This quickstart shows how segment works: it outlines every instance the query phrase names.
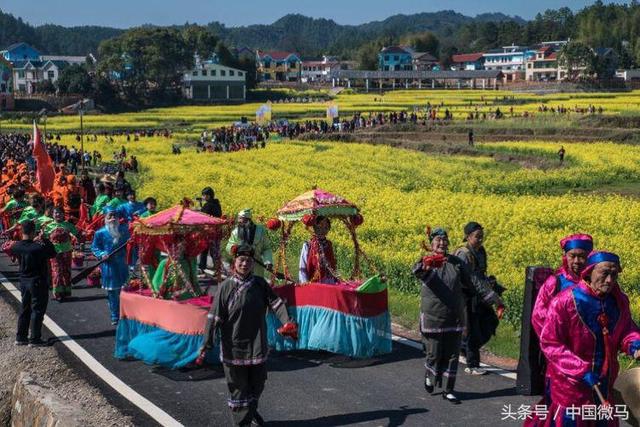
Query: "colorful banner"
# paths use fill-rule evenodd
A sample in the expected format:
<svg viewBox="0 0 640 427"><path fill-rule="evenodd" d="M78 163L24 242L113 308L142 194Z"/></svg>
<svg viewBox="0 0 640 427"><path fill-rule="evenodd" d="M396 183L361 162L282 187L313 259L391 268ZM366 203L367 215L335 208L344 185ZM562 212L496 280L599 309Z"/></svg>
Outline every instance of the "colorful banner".
<svg viewBox="0 0 640 427"><path fill-rule="evenodd" d="M327 104L327 108L326 113L327 119L333 120L334 118L338 118L339 116L339 112L338 105L332 102Z"/></svg>
<svg viewBox="0 0 640 427"><path fill-rule="evenodd" d="M270 122L272 119L272 106L271 102L267 102L267 103L260 106L256 112L256 122L259 124L264 124Z"/></svg>

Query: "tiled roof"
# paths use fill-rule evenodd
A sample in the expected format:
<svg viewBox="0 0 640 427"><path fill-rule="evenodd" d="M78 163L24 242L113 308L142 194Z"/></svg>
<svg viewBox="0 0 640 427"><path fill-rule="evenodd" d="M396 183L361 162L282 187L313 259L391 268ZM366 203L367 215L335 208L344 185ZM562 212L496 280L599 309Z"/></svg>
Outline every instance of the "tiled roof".
<svg viewBox="0 0 640 427"><path fill-rule="evenodd" d="M279 51L258 51L258 55L261 57L269 56L274 60L284 60L288 58L289 56L293 55L298 56L297 54L293 52Z"/></svg>
<svg viewBox="0 0 640 427"><path fill-rule="evenodd" d="M482 57L485 54L481 52L477 53L463 54L453 55L451 60L455 63L474 62L475 62L479 61Z"/></svg>
<svg viewBox="0 0 640 427"><path fill-rule="evenodd" d="M394 53L409 54L410 52L399 46L389 46L391 47L386 47L381 50L381 53Z"/></svg>
<svg viewBox="0 0 640 427"><path fill-rule="evenodd" d="M417 52L413 54L413 59L415 60L428 61L432 62L438 60L434 56L427 52Z"/></svg>

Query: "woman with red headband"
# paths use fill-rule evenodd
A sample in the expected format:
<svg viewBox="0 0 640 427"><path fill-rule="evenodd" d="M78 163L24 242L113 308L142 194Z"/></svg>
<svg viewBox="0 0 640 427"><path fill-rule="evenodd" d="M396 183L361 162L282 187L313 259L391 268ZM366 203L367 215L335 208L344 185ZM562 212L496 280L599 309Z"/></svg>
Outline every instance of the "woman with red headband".
<svg viewBox="0 0 640 427"><path fill-rule="evenodd" d="M550 392L550 400L545 419L530 420L536 425L567 425L580 426L605 424L611 426L618 425L619 418L608 419L604 410L594 411L597 421L588 415L575 410L591 405L614 405L611 392L619 370L617 352L624 352L636 359L640 359L640 330L631 317L628 298L621 290L617 282L618 273L622 271L619 256L609 252L592 252L587 259L586 266L582 272L580 283L563 291L555 297L548 310L540 338L541 348L547 360Z"/></svg>

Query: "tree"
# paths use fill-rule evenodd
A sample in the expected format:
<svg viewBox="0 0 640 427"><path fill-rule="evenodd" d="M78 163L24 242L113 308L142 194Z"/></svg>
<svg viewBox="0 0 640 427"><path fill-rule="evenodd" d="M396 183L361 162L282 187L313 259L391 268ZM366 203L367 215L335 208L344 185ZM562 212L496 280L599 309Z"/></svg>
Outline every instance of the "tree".
<svg viewBox="0 0 640 427"><path fill-rule="evenodd" d="M196 25L185 25L181 34L189 50L194 52L203 60L211 58L212 54L213 54L218 43L218 38L210 31L207 28Z"/></svg>
<svg viewBox="0 0 640 427"><path fill-rule="evenodd" d="M115 81L120 92L128 102L136 104L153 104L177 99L180 95L182 75L184 71L192 68L194 64L194 52L180 32L172 28L150 28L146 27L130 30L119 37L102 42L99 49L101 59L98 66L99 73L103 76L111 78Z"/></svg>
<svg viewBox="0 0 640 427"><path fill-rule="evenodd" d="M35 89L37 93L50 94L52 94L56 92L56 88L54 84L49 80L44 80L37 83Z"/></svg>
<svg viewBox="0 0 640 427"><path fill-rule="evenodd" d="M434 33L430 32L422 32L424 33L419 33L408 36L404 39L404 44L411 46L414 49L419 52L427 52L436 57L438 57L439 53L440 42L438 38Z"/></svg>
<svg viewBox="0 0 640 427"><path fill-rule="evenodd" d="M87 95L92 92L92 80L86 69L82 65L74 64L63 69L56 83L59 92L63 94L76 94Z"/></svg>
<svg viewBox="0 0 640 427"><path fill-rule="evenodd" d="M558 62L560 66L567 69L567 76L570 80L574 80L582 74L589 74L593 73L595 64L595 57L594 53L590 47L583 43L578 41L571 41L562 47L558 55Z"/></svg>

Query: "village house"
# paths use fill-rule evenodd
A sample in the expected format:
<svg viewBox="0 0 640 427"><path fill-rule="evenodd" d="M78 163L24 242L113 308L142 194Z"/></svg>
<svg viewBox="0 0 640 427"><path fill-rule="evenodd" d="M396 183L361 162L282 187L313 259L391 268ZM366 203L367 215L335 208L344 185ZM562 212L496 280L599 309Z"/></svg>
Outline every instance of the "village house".
<svg viewBox="0 0 640 427"><path fill-rule="evenodd" d="M428 52L413 52L412 56L412 60L413 70L418 71L429 71L436 70L440 69L439 60Z"/></svg>
<svg viewBox="0 0 640 427"><path fill-rule="evenodd" d="M478 53L458 54L452 56L452 60L451 69L461 71L484 70L484 55L483 51Z"/></svg>
<svg viewBox="0 0 640 427"><path fill-rule="evenodd" d="M36 49L25 43L16 43L4 50L0 51L0 56L10 63L12 67L13 79L12 77L13 86L12 90L16 93L27 94L32 94L36 92L38 84L44 81L49 81L55 83L64 69L70 65L75 64L85 64L87 59L82 56L50 55L43 55ZM95 60L92 55L88 55L94 62Z"/></svg>
<svg viewBox="0 0 640 427"><path fill-rule="evenodd" d="M279 51L262 51L258 50L256 53L256 58L257 76L260 81L269 81L296 82L301 80L302 62L300 58L296 53Z"/></svg>
<svg viewBox="0 0 640 427"><path fill-rule="evenodd" d="M552 46L546 45L536 51L535 57L527 59L526 64L526 81L552 81L559 80L558 69L558 53Z"/></svg>
<svg viewBox="0 0 640 427"><path fill-rule="evenodd" d="M413 60L412 53L404 47L398 46L392 46L388 47L384 47L378 55L379 63L379 70L384 71L408 71L413 70Z"/></svg>
<svg viewBox="0 0 640 427"><path fill-rule="evenodd" d="M197 101L222 102L234 101L238 102L246 100L246 72L242 70L225 66L218 63L214 60L202 61L197 60L194 68L184 73L183 78L183 94L185 98Z"/></svg>
<svg viewBox="0 0 640 427"><path fill-rule="evenodd" d="M6 60L12 63L19 61L40 60L41 55L39 51L26 43L21 42L13 44L5 49L0 51L0 55Z"/></svg>
<svg viewBox="0 0 640 427"><path fill-rule="evenodd" d="M354 69L356 64L355 61L339 61L336 57L328 56L323 56L322 60L307 60L302 62L302 67L301 80L303 83L312 82L325 82L329 81L331 72L335 70L349 70Z"/></svg>
<svg viewBox="0 0 640 427"><path fill-rule="evenodd" d="M505 46L499 49L493 49L483 54L484 66L485 70L498 71L502 71L506 82L511 81L525 80L525 64L527 60L534 58L536 52L531 50L527 47L513 45L511 46Z"/></svg>
<svg viewBox="0 0 640 427"><path fill-rule="evenodd" d="M429 71L439 69L438 59L429 53L425 52L416 52L413 48L406 46L390 46L382 49L378 55L379 70L384 71Z"/></svg>

